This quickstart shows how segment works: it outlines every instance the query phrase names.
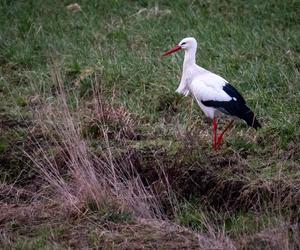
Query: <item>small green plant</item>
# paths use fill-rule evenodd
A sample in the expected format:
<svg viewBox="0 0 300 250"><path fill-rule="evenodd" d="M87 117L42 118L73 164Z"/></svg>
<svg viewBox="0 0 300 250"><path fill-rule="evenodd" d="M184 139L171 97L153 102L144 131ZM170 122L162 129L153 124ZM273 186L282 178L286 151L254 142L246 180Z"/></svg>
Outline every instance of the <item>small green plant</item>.
<svg viewBox="0 0 300 250"><path fill-rule="evenodd" d="M205 229L207 221L207 216L202 210L191 204L187 203L181 209L179 213L177 218L179 221L181 225L192 228L193 229L198 231L202 231Z"/></svg>
<svg viewBox="0 0 300 250"><path fill-rule="evenodd" d="M0 154L4 153L6 151L8 147L8 143L4 139L0 138Z"/></svg>

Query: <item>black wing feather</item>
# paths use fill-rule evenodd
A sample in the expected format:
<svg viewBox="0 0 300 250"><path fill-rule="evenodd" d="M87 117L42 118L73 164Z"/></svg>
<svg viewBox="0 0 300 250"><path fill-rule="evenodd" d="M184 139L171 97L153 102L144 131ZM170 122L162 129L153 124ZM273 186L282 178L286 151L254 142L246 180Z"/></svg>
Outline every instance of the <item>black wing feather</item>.
<svg viewBox="0 0 300 250"><path fill-rule="evenodd" d="M234 97L236 98L238 102L246 104L244 103L246 103L244 98L243 97L233 86L228 83L223 87L223 89L227 94L233 98Z"/></svg>
<svg viewBox="0 0 300 250"><path fill-rule="evenodd" d="M217 101L213 100L201 101L205 106L209 107L213 107L225 114L237 117L241 119L245 120L248 125L255 128L256 129L260 127L261 127L254 114L251 110L246 104L245 100L242 96L232 85L228 84L226 84L223 88L223 89L232 99L229 101Z"/></svg>

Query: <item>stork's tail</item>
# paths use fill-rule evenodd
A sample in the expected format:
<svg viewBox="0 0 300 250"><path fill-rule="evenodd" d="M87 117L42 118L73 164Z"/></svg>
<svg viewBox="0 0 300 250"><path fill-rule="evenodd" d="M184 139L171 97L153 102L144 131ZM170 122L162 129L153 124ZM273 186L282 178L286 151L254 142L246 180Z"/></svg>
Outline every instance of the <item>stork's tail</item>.
<svg viewBox="0 0 300 250"><path fill-rule="evenodd" d="M243 111L244 111L241 116L240 118L246 121L247 124L257 130L259 128L261 128L261 125L256 118L255 114L253 113L249 107L245 105L245 107Z"/></svg>

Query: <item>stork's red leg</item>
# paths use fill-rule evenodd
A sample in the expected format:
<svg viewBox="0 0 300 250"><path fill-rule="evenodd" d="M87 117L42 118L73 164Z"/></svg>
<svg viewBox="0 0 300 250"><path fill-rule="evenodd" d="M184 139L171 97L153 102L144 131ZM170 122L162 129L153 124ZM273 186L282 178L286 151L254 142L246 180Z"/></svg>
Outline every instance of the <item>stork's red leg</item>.
<svg viewBox="0 0 300 250"><path fill-rule="evenodd" d="M216 151L217 148L217 129L218 123L217 125L217 120L214 116L213 121L213 126L214 140L214 146L213 146Z"/></svg>
<svg viewBox="0 0 300 250"><path fill-rule="evenodd" d="M223 139L224 135L228 129L229 130L232 126L234 121L232 120L223 131L219 136L217 140L217 146L216 144L217 149L219 149Z"/></svg>

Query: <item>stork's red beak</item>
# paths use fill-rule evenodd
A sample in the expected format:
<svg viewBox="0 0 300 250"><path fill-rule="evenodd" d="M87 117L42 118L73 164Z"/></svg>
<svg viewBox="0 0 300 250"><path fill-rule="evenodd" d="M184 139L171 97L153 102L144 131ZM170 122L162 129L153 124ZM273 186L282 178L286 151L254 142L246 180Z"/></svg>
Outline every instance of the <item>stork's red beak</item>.
<svg viewBox="0 0 300 250"><path fill-rule="evenodd" d="M181 46L178 45L176 46L173 48L172 48L163 54L162 56L166 56L171 54L179 50L181 50Z"/></svg>

